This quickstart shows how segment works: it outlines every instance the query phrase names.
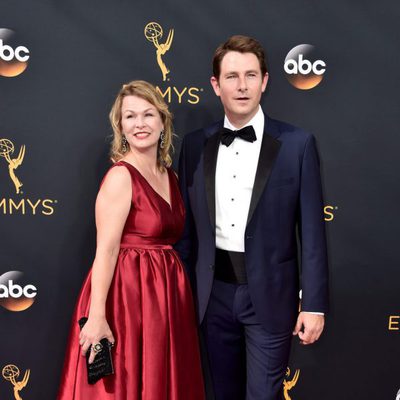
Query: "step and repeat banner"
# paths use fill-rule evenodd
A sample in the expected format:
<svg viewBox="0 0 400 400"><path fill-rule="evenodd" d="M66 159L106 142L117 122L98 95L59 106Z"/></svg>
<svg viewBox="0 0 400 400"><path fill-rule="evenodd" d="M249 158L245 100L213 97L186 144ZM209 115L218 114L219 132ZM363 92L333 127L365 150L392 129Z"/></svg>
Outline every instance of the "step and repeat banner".
<svg viewBox="0 0 400 400"><path fill-rule="evenodd" d="M284 385L285 399L301 400L400 399L400 311L399 224L398 211L400 198L398 164L400 147L399 84L400 63L398 26L400 7L397 2L345 2L284 1L280 2L211 0L189 3L183 0L151 1L104 0L88 1L0 1L0 388L0 399L53 400L56 395L73 308L80 286L92 263L95 248L94 203L101 178L109 166L108 153L111 131L107 114L122 83L135 79L145 79L156 85L174 113L176 134L174 164L176 168L182 136L189 132L223 117L223 110L209 83L214 48L234 33L256 37L267 50L270 83L262 101L263 109L272 117L300 126L316 135L322 166L330 263L332 311L327 317L326 329L318 344L303 348L295 339Z"/></svg>

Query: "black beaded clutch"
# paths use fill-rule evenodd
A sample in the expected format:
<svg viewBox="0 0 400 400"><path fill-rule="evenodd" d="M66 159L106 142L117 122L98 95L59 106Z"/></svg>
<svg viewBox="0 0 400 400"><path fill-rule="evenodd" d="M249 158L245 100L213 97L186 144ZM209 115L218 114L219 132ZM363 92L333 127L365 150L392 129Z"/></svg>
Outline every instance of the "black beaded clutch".
<svg viewBox="0 0 400 400"><path fill-rule="evenodd" d="M91 350L90 346L86 354L87 376L89 384L94 384L101 378L114 373L113 365L112 360L111 350L112 344L105 338L99 341L102 346L101 350L96 354L94 361L90 364L88 362ZM78 322L81 330L87 321L87 317L82 317Z"/></svg>

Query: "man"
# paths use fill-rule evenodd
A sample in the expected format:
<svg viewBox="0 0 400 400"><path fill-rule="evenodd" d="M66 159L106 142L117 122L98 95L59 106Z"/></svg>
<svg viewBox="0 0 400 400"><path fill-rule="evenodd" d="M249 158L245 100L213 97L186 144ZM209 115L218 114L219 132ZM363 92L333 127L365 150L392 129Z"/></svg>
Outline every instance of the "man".
<svg viewBox="0 0 400 400"><path fill-rule="evenodd" d="M299 336L301 343L306 345L315 342L321 334L328 305L326 245L324 227L322 194L318 159L313 136L291 125L271 119L264 114L259 103L268 81L264 52L260 44L254 39L243 36L233 36L216 50L213 61L213 75L211 83L216 95L220 97L225 113L224 120L185 136L182 146L179 171L181 188L187 211L185 232L177 247L193 281L199 319L205 339L212 382L216 400L274 400L282 397L282 383L288 362L292 334ZM302 300L299 314L299 268L296 229L301 245L301 278Z"/></svg>

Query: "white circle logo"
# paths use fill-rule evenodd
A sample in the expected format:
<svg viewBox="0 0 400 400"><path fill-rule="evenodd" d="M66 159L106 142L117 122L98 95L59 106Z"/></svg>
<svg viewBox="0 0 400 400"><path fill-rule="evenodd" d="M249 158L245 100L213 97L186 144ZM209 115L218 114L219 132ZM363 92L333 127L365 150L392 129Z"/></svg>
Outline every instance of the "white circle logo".
<svg viewBox="0 0 400 400"><path fill-rule="evenodd" d="M37 288L33 285L27 282L24 278L24 274L19 271L10 271L0 275L0 305L10 311L24 311L32 305L37 295Z"/></svg>
<svg viewBox="0 0 400 400"><path fill-rule="evenodd" d="M303 90L308 90L314 88L322 81L326 68L326 63L320 59L318 54L314 46L307 44L301 44L290 50L285 59L284 65L284 69L287 78L292 85L297 88Z"/></svg>
<svg viewBox="0 0 400 400"><path fill-rule="evenodd" d="M19 43L16 33L10 29L0 28L0 76L9 77L14 77L19 75L24 72L28 65L28 61L30 57L30 53L27 47Z"/></svg>

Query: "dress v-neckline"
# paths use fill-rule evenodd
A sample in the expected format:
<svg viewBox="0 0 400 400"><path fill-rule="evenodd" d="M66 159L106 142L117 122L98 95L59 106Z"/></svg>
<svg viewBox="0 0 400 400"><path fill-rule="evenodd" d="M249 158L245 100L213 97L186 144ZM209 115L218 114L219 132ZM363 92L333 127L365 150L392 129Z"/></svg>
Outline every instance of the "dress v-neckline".
<svg viewBox="0 0 400 400"><path fill-rule="evenodd" d="M156 195L167 205L171 212L172 210L172 195L171 179L169 170L167 167L166 169L168 177L169 197L169 202L154 189L153 187L144 176L135 166L130 163L126 161L121 160L123 163L128 165L134 169L138 174L145 182Z"/></svg>

